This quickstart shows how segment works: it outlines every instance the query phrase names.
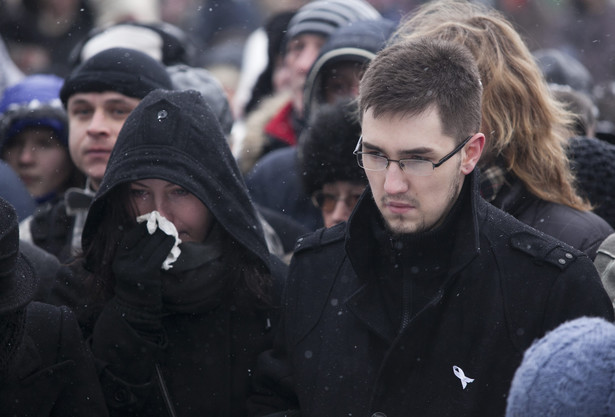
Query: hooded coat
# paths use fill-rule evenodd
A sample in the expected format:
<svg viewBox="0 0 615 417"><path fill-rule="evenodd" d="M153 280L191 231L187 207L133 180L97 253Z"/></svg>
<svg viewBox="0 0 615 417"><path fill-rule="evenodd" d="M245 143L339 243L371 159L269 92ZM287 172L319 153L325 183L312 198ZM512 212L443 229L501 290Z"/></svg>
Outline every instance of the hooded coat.
<svg viewBox="0 0 615 417"><path fill-rule="evenodd" d="M114 204L124 204L115 200L113 192L119 186L140 179L157 178L179 185L200 199L216 220L204 243L187 242L180 244L181 254L171 269L162 273L162 299L161 314L153 314L118 297L118 287L99 309L90 310L90 316L83 316L82 325L91 326L91 345L99 367L103 389L112 415L176 416L240 416L245 414L244 404L257 354L269 346L273 308L257 307L250 297L230 284L238 268L228 263L232 258L223 249L220 236L229 236L240 245L275 279L283 275L281 262L269 254L257 215L216 117L198 92L192 90L179 92L156 90L148 95L126 120L110 158L103 181L89 211L83 233L84 250L100 230L104 214ZM70 302L83 312L83 289L76 281L55 288L56 302ZM150 325L147 335L138 326L144 322Z"/></svg>

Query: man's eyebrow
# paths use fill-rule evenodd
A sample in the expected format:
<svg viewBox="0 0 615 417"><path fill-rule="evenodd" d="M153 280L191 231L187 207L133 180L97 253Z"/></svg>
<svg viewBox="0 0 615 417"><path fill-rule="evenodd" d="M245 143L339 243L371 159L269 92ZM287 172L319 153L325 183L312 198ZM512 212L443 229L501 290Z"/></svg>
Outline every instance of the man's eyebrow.
<svg viewBox="0 0 615 417"><path fill-rule="evenodd" d="M424 155L433 153L435 149L428 147L422 146L420 147L402 150L398 152L398 155ZM369 151L374 152L378 152L386 154L381 148L377 146L363 140L362 143L365 148Z"/></svg>
<svg viewBox="0 0 615 417"><path fill-rule="evenodd" d="M125 98L121 97L116 97L118 98L111 98L104 101L105 104L130 104L130 101Z"/></svg>
<svg viewBox="0 0 615 417"><path fill-rule="evenodd" d="M91 104L88 100L80 98L79 98L71 100L68 104L68 106L75 105L79 105L86 104L90 105Z"/></svg>

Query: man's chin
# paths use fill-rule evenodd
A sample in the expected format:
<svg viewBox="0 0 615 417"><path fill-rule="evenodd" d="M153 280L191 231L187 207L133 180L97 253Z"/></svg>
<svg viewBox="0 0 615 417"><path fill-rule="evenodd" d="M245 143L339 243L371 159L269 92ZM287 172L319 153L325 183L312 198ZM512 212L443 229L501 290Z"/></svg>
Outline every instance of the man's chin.
<svg viewBox="0 0 615 417"><path fill-rule="evenodd" d="M420 232L425 228L421 223L404 218L400 216L385 218L385 225L390 234L395 236L411 234Z"/></svg>

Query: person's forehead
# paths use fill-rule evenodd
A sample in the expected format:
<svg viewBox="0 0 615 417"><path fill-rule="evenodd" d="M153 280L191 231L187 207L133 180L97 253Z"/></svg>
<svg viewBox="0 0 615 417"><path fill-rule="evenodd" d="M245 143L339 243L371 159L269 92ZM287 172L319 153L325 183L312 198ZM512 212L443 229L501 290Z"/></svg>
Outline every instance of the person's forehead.
<svg viewBox="0 0 615 417"><path fill-rule="evenodd" d="M455 141L442 133L442 125L439 114L435 108L430 108L421 113L414 115L400 113L382 114L375 118L371 108L364 112L362 122L362 130L363 144L367 146L373 146L384 149L394 149L401 152L418 147L424 147L431 148L440 144L446 146L449 141Z"/></svg>
<svg viewBox="0 0 615 417"><path fill-rule="evenodd" d="M138 104L140 101L140 99L128 96L118 92L114 91L106 91L102 92L79 92L74 94L69 97L68 102L69 107L71 103L81 102L94 104L98 103L102 103L111 101L120 102L124 102L132 104Z"/></svg>
<svg viewBox="0 0 615 417"><path fill-rule="evenodd" d="M361 192L367 186L359 181L338 180L336 181L328 182L323 185L323 189L330 191L357 191Z"/></svg>
<svg viewBox="0 0 615 417"><path fill-rule="evenodd" d="M289 43L304 43L314 44L320 47L324 44L327 38L321 34L309 32L304 32L292 38Z"/></svg>
<svg viewBox="0 0 615 417"><path fill-rule="evenodd" d="M325 82L332 77L347 76L352 76L353 78L361 73L364 63L351 60L341 60L328 64L323 70Z"/></svg>

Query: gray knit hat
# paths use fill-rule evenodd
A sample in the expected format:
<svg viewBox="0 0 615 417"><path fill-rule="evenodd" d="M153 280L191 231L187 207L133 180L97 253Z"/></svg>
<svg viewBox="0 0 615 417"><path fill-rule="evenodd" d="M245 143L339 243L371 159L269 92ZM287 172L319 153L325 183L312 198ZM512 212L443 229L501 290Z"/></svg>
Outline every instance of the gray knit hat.
<svg viewBox="0 0 615 417"><path fill-rule="evenodd" d="M354 21L376 19L381 17L378 11L372 6L364 0L315 0L301 7L289 23L286 36L286 42L301 34L308 33L318 34L327 37L336 29Z"/></svg>
<svg viewBox="0 0 615 417"><path fill-rule="evenodd" d="M600 417L615 416L615 325L602 319L583 317L563 324L532 345L526 352L523 360L514 377L508 399L506 417L549 416L584 417Z"/></svg>

